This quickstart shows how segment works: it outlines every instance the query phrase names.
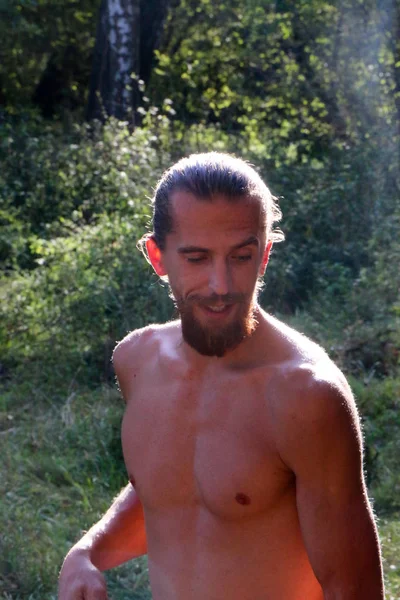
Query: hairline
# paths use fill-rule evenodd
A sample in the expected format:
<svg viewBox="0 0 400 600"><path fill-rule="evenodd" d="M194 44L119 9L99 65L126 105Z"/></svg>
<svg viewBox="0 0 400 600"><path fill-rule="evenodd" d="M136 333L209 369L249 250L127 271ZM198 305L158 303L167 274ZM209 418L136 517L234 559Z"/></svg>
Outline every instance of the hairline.
<svg viewBox="0 0 400 600"><path fill-rule="evenodd" d="M243 193L231 195L219 192L208 194L196 194L183 185L181 185L171 191L168 199L169 207L169 214L171 225L171 229L166 235L175 231L173 224L174 220L173 201L177 193L184 192L188 194L197 201L205 201L210 203L215 202L235 203L248 200L249 202L257 201L260 207L260 214L263 218L261 220L262 224L261 231L266 232L267 226L267 211L262 197L256 194Z"/></svg>

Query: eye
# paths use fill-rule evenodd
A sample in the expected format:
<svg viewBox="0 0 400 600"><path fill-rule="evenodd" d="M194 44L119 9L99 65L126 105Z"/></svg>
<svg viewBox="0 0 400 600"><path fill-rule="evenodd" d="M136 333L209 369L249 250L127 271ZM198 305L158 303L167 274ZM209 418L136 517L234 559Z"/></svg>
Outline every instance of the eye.
<svg viewBox="0 0 400 600"><path fill-rule="evenodd" d="M249 255L238 255L231 257L235 260L239 262L246 262L251 260L252 259L252 255L251 254Z"/></svg>
<svg viewBox="0 0 400 600"><path fill-rule="evenodd" d="M206 256L202 255L198 256L187 256L186 258L187 262L197 264L205 261L206 260Z"/></svg>

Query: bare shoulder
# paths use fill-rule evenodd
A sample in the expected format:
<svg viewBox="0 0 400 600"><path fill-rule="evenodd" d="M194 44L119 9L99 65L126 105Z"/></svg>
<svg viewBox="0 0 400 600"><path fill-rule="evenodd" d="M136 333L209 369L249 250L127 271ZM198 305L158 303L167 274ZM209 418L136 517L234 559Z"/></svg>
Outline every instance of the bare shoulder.
<svg viewBox="0 0 400 600"><path fill-rule="evenodd" d="M286 350L286 359L280 363L272 382L273 394L273 413L278 443L288 455L298 452L300 447L311 446L322 448L326 444L334 444L340 439L352 440L357 451L361 451L361 434L357 407L349 385L344 375L322 348L301 334L278 322L277 327L285 338Z"/></svg>
<svg viewBox="0 0 400 600"><path fill-rule="evenodd" d="M284 408L293 408L299 404L305 403L309 400L313 404L320 398L341 394L352 398L350 388L344 375L331 359L323 348L304 335L275 318L268 316L268 325L274 349L278 348L279 359L274 384L285 392L284 396L286 400L282 402Z"/></svg>
<svg viewBox="0 0 400 600"><path fill-rule="evenodd" d="M134 330L128 333L122 340L118 342L113 352L112 361L117 368L127 360L135 359L135 362L145 359L146 355L146 351L154 350L154 346L158 344L161 340L169 335L169 332L177 327L177 322L171 322L163 324L152 324L142 328Z"/></svg>
<svg viewBox="0 0 400 600"><path fill-rule="evenodd" d="M149 367L155 363L163 346L178 328L178 322L171 322L164 324L153 324L140 329L135 330L126 335L122 340L118 342L113 352L112 358L114 369L116 375L122 392L125 398L129 395L132 380L142 371L144 367Z"/></svg>
<svg viewBox="0 0 400 600"><path fill-rule="evenodd" d="M158 327L154 325L150 325L143 328L131 331L120 341L119 341L114 349L112 359L115 369L120 369L128 360L130 363L133 358L135 363L136 363L148 346L154 343L155 335Z"/></svg>
<svg viewBox="0 0 400 600"><path fill-rule="evenodd" d="M355 401L349 385L344 375L328 356L322 356L317 360L301 359L297 362L282 367L282 381L279 394L281 414L283 418L293 420L306 426L327 421L334 425L334 418L338 418L342 415L347 415L357 422L358 418Z"/></svg>

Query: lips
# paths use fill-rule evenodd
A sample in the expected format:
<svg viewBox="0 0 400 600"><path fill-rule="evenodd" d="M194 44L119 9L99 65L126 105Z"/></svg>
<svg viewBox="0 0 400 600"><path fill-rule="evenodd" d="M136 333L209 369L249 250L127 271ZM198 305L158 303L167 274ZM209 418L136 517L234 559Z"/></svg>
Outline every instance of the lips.
<svg viewBox="0 0 400 600"><path fill-rule="evenodd" d="M205 304L201 306L201 307L207 315L218 317L220 316L224 316L228 315L231 311L234 305L230 304L218 305L207 305Z"/></svg>
<svg viewBox="0 0 400 600"><path fill-rule="evenodd" d="M207 309L212 311L215 312L221 312L225 310L229 305L223 305L219 306L206 306Z"/></svg>

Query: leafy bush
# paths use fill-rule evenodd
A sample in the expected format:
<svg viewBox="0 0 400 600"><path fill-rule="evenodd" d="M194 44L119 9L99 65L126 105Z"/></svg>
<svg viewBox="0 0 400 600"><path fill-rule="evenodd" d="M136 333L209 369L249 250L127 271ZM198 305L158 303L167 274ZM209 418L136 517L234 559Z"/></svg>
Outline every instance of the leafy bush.
<svg viewBox="0 0 400 600"><path fill-rule="evenodd" d="M284 146L273 156L266 132L259 131L259 145L254 145L254 133L235 136L222 131L218 125L186 127L174 119L171 104L166 101L161 109L150 107L143 111L143 125L131 134L126 125L111 119L104 127L99 124L74 126L71 131L30 118L13 128L9 122L3 123L0 132L2 213L3 232L0 253L8 269L0 288L2 298L0 336L5 351L2 361L11 375L29 363L41 375L43 361L52 366L47 376L69 381L89 375L93 382L110 375L109 360L112 346L126 331L154 320L162 320L171 315L154 277L134 247L145 229L150 213L147 198L161 171L173 161L193 151L217 150L234 152L255 163L275 194L285 194L281 201L286 242L276 247L266 277L267 285L261 301L271 310L289 313L305 308L311 333L330 348L341 365L355 372L376 367L379 374L392 372L397 363L396 346L399 340L398 313L398 221L393 214L393 191L381 160L373 162L374 148L338 149L322 158L298 161L285 155ZM369 165L367 176L361 168L361 164Z"/></svg>
<svg viewBox="0 0 400 600"><path fill-rule="evenodd" d="M136 248L137 241L144 229L147 218L145 214L136 213L130 218L102 217L97 224L76 228L73 235L49 240L36 240L34 249L39 265L36 269L7 280L3 287L0 311L0 344L4 350L2 359L13 378L29 368L30 375L40 385L46 384L64 388L76 380L97 383L111 375L110 356L116 340L120 339L130 330L158 320L169 318L171 309L156 278L151 276L149 266Z"/></svg>
<svg viewBox="0 0 400 600"><path fill-rule="evenodd" d="M381 222L381 228L365 247L371 264L362 268L356 277L341 265L327 264L317 292L308 302L305 309L293 319L295 327L299 327L329 349L332 356L344 370L360 377L370 377L398 376L400 363L400 271L398 267L400 262L399 225L399 217L394 214ZM318 264L313 268L320 268L324 263Z"/></svg>
<svg viewBox="0 0 400 600"><path fill-rule="evenodd" d="M162 153L158 152L163 121L156 131L138 127L132 134L125 123L110 119L104 127L98 123L76 125L65 131L59 126L32 118L27 121L6 121L0 127L0 203L4 207L0 217L3 222L3 240L0 246L0 257L5 267L33 267L35 256L30 239L37 237L47 239L61 235L68 235L71 223L76 226L94 223L101 214L114 214L132 216L145 210L145 200L161 173L170 162L168 151L164 147Z"/></svg>
<svg viewBox="0 0 400 600"><path fill-rule="evenodd" d="M366 451L365 455L367 476L376 505L379 509L400 508L400 475L398 467L398 459L400 451L400 379L388 378L382 381L374 379L370 381L350 380L361 412L365 439Z"/></svg>

